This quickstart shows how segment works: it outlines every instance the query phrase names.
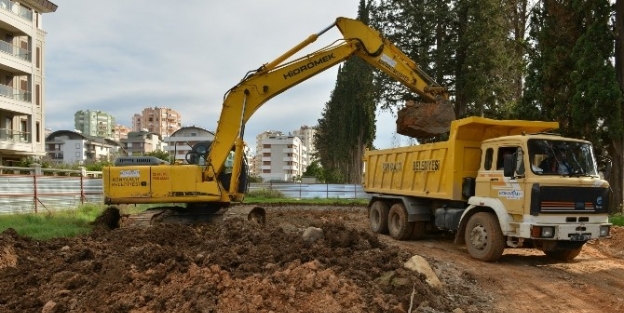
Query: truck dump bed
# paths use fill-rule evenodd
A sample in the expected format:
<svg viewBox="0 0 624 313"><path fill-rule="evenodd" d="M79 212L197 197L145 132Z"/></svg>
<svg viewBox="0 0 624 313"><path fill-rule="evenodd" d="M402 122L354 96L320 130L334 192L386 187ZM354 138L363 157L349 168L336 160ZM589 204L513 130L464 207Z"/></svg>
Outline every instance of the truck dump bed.
<svg viewBox="0 0 624 313"><path fill-rule="evenodd" d="M452 200L462 200L462 181L464 177L476 177L480 166L481 154L481 143L485 140L503 136L542 132L558 128L558 123L554 122L511 120L496 120L478 117L469 117L451 122L449 141L388 149L366 151L364 158L364 190L368 193L375 193Z"/></svg>

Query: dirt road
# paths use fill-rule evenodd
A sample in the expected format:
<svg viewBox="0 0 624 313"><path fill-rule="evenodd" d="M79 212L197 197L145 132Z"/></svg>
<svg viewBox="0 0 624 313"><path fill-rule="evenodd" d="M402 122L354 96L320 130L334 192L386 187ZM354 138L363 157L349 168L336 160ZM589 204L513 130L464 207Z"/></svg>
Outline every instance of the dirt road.
<svg viewBox="0 0 624 313"><path fill-rule="evenodd" d="M366 212L360 208L313 210L270 208L268 212L268 223L264 227L230 220L222 224L193 227L168 225L142 229L97 230L90 236L41 242L22 237L10 230L0 233L0 312L353 312L413 312L624 312L623 292L624 288L624 229L613 229L613 239L586 245L579 257L571 263L560 263L545 256L539 251L524 249L509 249L497 263L485 263L470 259L464 248L453 244L451 239L443 236L430 237L419 241L397 242L385 236L376 236L369 233ZM444 285L441 289L431 287L423 276L405 269L403 263L415 254L425 257ZM302 232L311 226L322 229L325 237L313 243L302 240Z"/></svg>

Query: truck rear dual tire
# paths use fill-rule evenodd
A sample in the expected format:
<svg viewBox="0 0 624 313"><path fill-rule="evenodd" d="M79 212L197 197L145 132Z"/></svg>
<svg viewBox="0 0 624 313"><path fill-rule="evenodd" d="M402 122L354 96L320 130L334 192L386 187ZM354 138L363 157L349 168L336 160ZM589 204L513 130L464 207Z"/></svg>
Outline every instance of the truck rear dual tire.
<svg viewBox="0 0 624 313"><path fill-rule="evenodd" d="M414 223L408 222L408 214L403 204L401 203L395 203L390 209L388 216L388 231L391 237L397 240L405 240L409 239L412 235L414 226Z"/></svg>
<svg viewBox="0 0 624 313"><path fill-rule="evenodd" d="M505 241L497 218L493 213L485 212L479 212L470 217L466 226L465 233L465 238L467 249L471 257L482 261L491 262L496 261L501 257L505 247Z"/></svg>
<svg viewBox="0 0 624 313"><path fill-rule="evenodd" d="M371 230L375 233L384 234L388 234L388 220L389 208L386 202L380 201L374 201L369 210L369 219Z"/></svg>

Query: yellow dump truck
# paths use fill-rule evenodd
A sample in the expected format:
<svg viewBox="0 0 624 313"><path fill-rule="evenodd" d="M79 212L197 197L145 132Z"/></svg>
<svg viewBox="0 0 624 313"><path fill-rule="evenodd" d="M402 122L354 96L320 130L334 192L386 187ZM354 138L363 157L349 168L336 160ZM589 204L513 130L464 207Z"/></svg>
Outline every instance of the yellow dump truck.
<svg viewBox="0 0 624 313"><path fill-rule="evenodd" d="M367 151L364 158L364 190L370 195L369 216L371 229L377 233L389 233L394 239L401 240L420 237L430 232L449 231L455 233L455 243L465 244L471 257L484 261L497 261L506 247L533 247L543 250L546 255L569 261L577 257L586 241L609 236L608 210L610 195L609 185L599 174L592 144L585 140L564 137L548 132L558 128L557 122L510 120L496 120L478 117L469 117L452 122L448 141L397 148Z"/></svg>

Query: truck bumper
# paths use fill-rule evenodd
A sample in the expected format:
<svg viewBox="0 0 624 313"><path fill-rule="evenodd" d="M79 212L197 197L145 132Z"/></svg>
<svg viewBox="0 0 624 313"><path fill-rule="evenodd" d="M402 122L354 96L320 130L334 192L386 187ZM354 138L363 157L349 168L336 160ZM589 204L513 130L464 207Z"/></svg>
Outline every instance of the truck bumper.
<svg viewBox="0 0 624 313"><path fill-rule="evenodd" d="M549 218L543 219L533 218L528 221L515 225L517 237L522 238L527 238L545 240L574 241L584 241L608 237L611 224L606 221L604 216L599 217L590 217L587 222L563 223L557 223L553 221L549 221Z"/></svg>

